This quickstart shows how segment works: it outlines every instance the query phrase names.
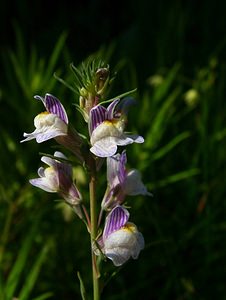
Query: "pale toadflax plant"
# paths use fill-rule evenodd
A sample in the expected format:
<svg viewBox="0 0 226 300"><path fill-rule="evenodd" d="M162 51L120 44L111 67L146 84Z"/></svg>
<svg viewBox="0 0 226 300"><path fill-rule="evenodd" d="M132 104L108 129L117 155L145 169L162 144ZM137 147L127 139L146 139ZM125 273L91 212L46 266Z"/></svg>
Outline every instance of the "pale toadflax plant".
<svg viewBox="0 0 226 300"><path fill-rule="evenodd" d="M79 104L77 108L81 113L87 126L87 134L80 134L74 129L69 120L65 109L58 98L48 93L43 97L35 95L36 100L41 100L45 107L45 111L37 115L34 119L35 130L30 133L24 133L24 138L21 142L29 141L33 139L40 143L53 139L70 152L85 169L89 178L89 191L90 199L88 209L84 203L82 195L75 183L73 178L72 165L62 152L57 151L52 155L44 155L40 160L48 166L37 169L39 177L29 180L31 184L50 193L58 193L62 198L86 224L90 238L91 243L93 282L93 299L100 299L101 289L100 280L101 282L100 264L109 259L117 267L126 263L130 258L137 259L145 244L143 236L138 230L136 225L129 221L129 211L124 205L127 194L133 196L140 195L149 196L151 195L143 183L139 171L135 169L127 170L126 166L127 160L125 146L134 143L144 143L143 137L136 134L130 134L125 131L127 120L128 109L134 100L124 97L133 91L126 93L111 100L106 100L105 95L111 82L109 68L101 61L93 61L76 68L72 65L72 69L74 73L79 95ZM97 202L96 191L97 173L101 172L105 161L107 170L106 174L107 186L102 196L102 201ZM81 286L83 284L79 275ZM86 299L83 292L82 297Z"/></svg>

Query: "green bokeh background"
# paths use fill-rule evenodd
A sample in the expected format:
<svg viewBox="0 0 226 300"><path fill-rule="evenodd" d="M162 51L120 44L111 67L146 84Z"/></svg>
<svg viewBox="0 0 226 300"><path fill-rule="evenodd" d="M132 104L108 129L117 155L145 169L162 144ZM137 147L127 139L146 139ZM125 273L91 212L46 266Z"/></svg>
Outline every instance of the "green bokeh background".
<svg viewBox="0 0 226 300"><path fill-rule="evenodd" d="M72 61L77 66L90 55L97 53L119 72L108 97L114 96L137 87L138 91L135 96L137 104L129 113L128 129L145 136L144 145L132 145L128 147L128 167L140 169L144 182L154 197L128 197L128 204L131 208L131 219L144 235L146 246L136 261L131 260L113 276L103 293L103 299L226 299L226 211L225 192L226 158L225 151L226 141L225 106L226 84L226 23L225 18L226 4L219 1L144 1L113 1L92 0L68 2L52 1L23 1L1 1L0 8L0 161L0 300L11 300L13 296L23 300L47 299L60 300L80 299L79 282L76 274L79 270L89 295L91 295L89 238L83 225L59 200L56 195L48 194L29 185L28 180L36 176L36 171L40 165L40 152L53 154L54 141L38 145L33 141L20 145L23 132L33 132L33 118L44 108L32 98L36 94L53 93L63 102L74 126L83 133L86 129L81 117L72 104L78 102L78 97L53 77L53 72L70 82L74 79L68 66ZM87 183L81 168L75 167L75 177L86 200L88 196ZM98 192L100 199L105 188L105 175L100 174ZM109 260L103 271L110 275L115 269Z"/></svg>

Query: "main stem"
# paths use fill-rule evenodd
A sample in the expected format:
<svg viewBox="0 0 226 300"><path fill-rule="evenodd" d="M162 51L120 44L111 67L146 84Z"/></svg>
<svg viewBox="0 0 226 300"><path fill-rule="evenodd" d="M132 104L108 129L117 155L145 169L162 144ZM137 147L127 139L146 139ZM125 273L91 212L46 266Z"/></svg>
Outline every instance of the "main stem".
<svg viewBox="0 0 226 300"><path fill-rule="evenodd" d="M91 175L90 184L89 183L90 197L90 216L91 234L90 232L91 242L92 261L92 265L93 285L93 298L94 300L98 300L100 299L99 280L99 272L97 264L96 256L92 250L92 245L96 238L97 234L97 214L96 199L95 195L96 187L96 173L94 170Z"/></svg>

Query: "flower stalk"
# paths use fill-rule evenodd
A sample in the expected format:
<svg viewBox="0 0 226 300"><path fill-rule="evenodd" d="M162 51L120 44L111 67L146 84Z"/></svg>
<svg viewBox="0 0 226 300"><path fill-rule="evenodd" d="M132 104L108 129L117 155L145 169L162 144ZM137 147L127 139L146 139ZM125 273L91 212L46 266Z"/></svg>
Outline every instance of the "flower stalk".
<svg viewBox="0 0 226 300"><path fill-rule="evenodd" d="M99 280L100 275L99 272L99 268L97 262L97 257L94 252L93 249L93 243L94 243L97 236L97 213L96 192L96 171L94 167L92 168L89 186L90 196L90 234L91 248L92 264L92 268L93 288L93 298L94 300L98 300L100 299Z"/></svg>

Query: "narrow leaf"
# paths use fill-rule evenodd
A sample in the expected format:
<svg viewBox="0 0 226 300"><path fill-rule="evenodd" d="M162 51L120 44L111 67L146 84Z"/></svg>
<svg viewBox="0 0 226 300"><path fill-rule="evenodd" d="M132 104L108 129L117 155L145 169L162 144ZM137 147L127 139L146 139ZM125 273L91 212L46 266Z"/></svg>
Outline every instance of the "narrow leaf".
<svg viewBox="0 0 226 300"><path fill-rule="evenodd" d="M173 104L179 95L182 89L178 88L177 87L170 95L159 109L158 113L157 114L152 122L151 127L146 138L145 148L153 149L158 143L161 138L174 111L174 109Z"/></svg>
<svg viewBox="0 0 226 300"><path fill-rule="evenodd" d="M82 298L82 300L86 300L87 299L85 287L83 281L79 272L77 272L77 275L80 282L80 291Z"/></svg>
<svg viewBox="0 0 226 300"><path fill-rule="evenodd" d="M175 183L182 180L185 180L191 177L198 175L200 172L201 171L197 168L192 168L194 169L189 169L169 176L164 179L159 181L154 184L149 185L149 188L152 189L156 188L157 187L163 187L173 183Z"/></svg>
<svg viewBox="0 0 226 300"><path fill-rule="evenodd" d="M35 284L40 271L42 265L44 261L49 250L50 246L52 243L51 239L43 248L40 253L35 262L33 265L31 270L27 276L27 278L25 281L21 291L18 298L21 300L26 300L30 299L30 295Z"/></svg>
<svg viewBox="0 0 226 300"><path fill-rule="evenodd" d="M48 66L45 75L45 79L44 77L43 81L46 82L51 78L53 73L54 73L54 69L57 61L59 57L60 53L62 50L65 44L66 36L67 38L67 34L65 31L59 38L54 48L54 50L50 58Z"/></svg>
<svg viewBox="0 0 226 300"><path fill-rule="evenodd" d="M178 135L174 138L168 143L164 146L154 153L152 155L152 160L156 160L161 158L174 148L174 147L182 141L190 136L190 133L187 131Z"/></svg>
<svg viewBox="0 0 226 300"><path fill-rule="evenodd" d="M53 293L52 292L48 292L46 293L41 295L37 297L32 299L33 300L44 300L49 298L53 296Z"/></svg>
<svg viewBox="0 0 226 300"><path fill-rule="evenodd" d="M5 286L6 300L12 300L13 297L16 289L19 283L20 276L22 271L23 270L27 260L29 252L31 248L34 236L37 229L38 222L36 221L28 234L21 247L17 258L8 278Z"/></svg>
<svg viewBox="0 0 226 300"><path fill-rule="evenodd" d="M137 90L137 88L134 89L119 95L115 97L105 101L103 101L99 103L100 105L114 101L114 100L119 98L120 99L129 95L136 92Z"/></svg>
<svg viewBox="0 0 226 300"><path fill-rule="evenodd" d="M24 73L23 72L22 67L15 54L11 51L9 54L10 56L11 62L14 68L15 73L18 81L22 89L25 96L29 99L31 95L28 89L29 85L28 84L27 79Z"/></svg>
<svg viewBox="0 0 226 300"><path fill-rule="evenodd" d="M158 102L165 98L172 84L175 79L180 67L180 64L176 63L178 64L175 64L173 68L172 68L163 82L156 90L156 91L153 97L153 101Z"/></svg>
<svg viewBox="0 0 226 300"><path fill-rule="evenodd" d="M78 94L78 91L75 89L69 84L64 80L56 75L56 73L54 73L54 77L60 82L63 84L72 91L77 94Z"/></svg>

